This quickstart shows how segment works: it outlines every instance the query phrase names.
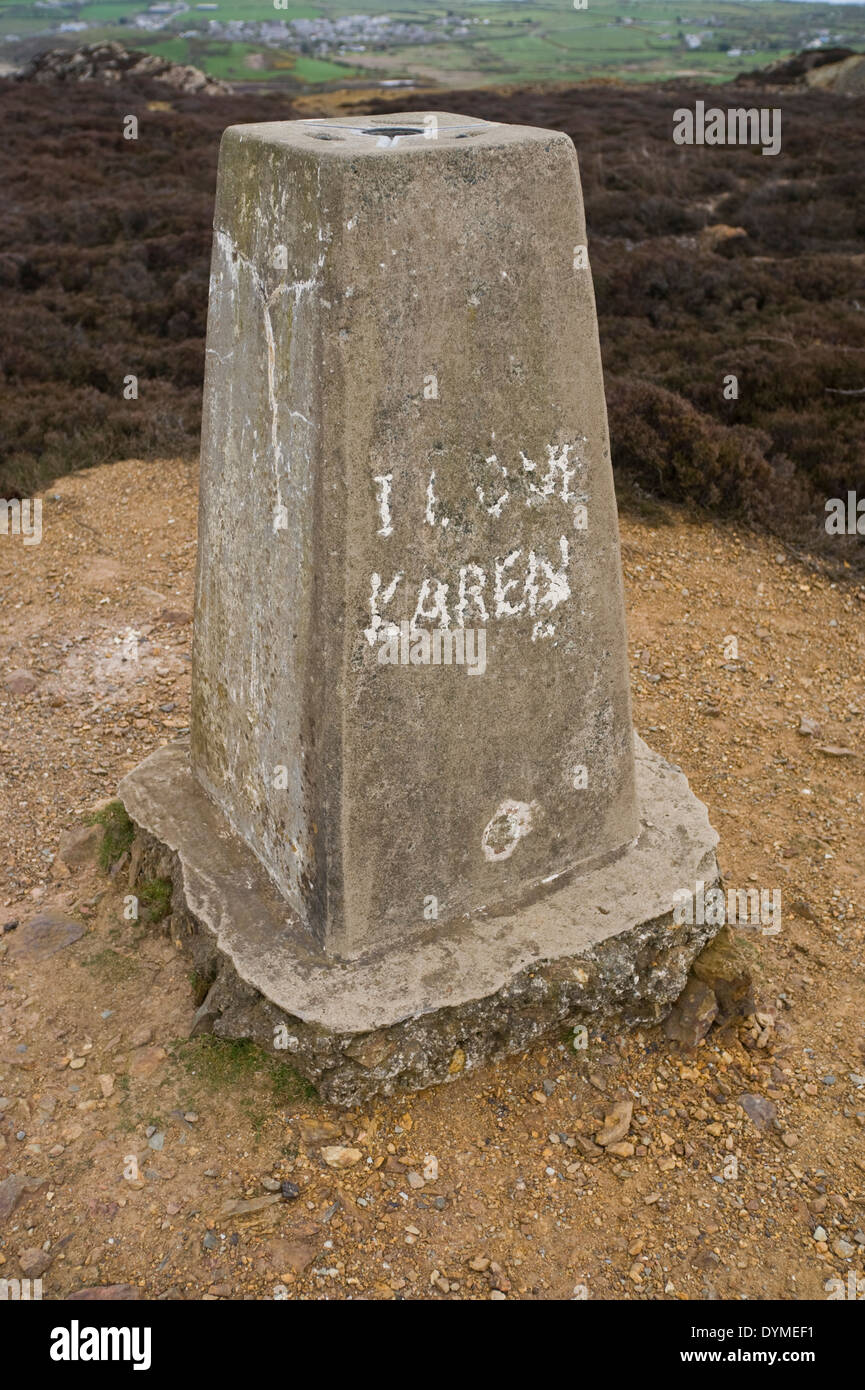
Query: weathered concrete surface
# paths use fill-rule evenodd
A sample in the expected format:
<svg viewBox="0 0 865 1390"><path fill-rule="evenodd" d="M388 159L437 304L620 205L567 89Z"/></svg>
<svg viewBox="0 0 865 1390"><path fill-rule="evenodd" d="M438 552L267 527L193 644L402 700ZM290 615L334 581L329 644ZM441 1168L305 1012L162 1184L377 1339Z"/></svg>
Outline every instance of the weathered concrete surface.
<svg viewBox="0 0 865 1390"><path fill-rule="evenodd" d="M717 882L716 835L682 774L632 735L619 544L596 321L575 148L560 132L417 115L235 127L225 133L220 161L207 344L191 739L157 751L120 785L150 872L174 881L173 924L211 987L195 1026L285 1049L327 1098L347 1105L398 1087L423 1087L526 1044L565 1023L625 1023L662 1018L712 929L673 926L675 896ZM427 665L432 639L472 633L484 663Z"/></svg>
<svg viewBox="0 0 865 1390"><path fill-rule="evenodd" d="M358 1104L374 1094L442 1082L491 1058L516 1051L564 1024L584 1023L592 1029L660 1020L684 986L690 966L715 928L672 925L671 905L676 891L702 880L708 887L717 882L716 833L682 773L636 740L637 791L643 811L637 842L613 864L550 886L535 901L506 916L480 915L356 960L335 962L320 949L310 949L307 935L253 854L235 834L193 777L186 744L181 740L155 753L121 783L120 794L131 817L145 833L140 877L171 877L174 886L172 930L192 953L198 974L214 983L200 1011L200 1029L229 1037L250 1037L290 1061L335 1104Z"/></svg>
<svg viewBox="0 0 865 1390"><path fill-rule="evenodd" d="M223 138L216 214L205 389L191 755L196 776L258 856L315 941L344 959L426 931L425 902L436 899L439 926L495 903L507 911L531 899L548 877L606 861L635 838L636 810L618 537L592 283L584 258L585 228L575 149L563 133L437 115L437 137L427 140L424 115L235 126ZM376 661L384 629L403 620L418 632L483 630L487 671L472 677L465 666L386 666ZM420 131L389 140L377 128Z"/></svg>

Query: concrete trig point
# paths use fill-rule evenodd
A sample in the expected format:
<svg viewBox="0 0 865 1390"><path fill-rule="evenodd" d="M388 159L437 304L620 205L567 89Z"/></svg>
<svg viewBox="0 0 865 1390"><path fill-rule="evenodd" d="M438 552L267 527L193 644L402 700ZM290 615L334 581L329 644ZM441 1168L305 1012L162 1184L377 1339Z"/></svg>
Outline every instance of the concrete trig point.
<svg viewBox="0 0 865 1390"><path fill-rule="evenodd" d="M618 533L595 311L576 154L565 134L442 114L233 126L224 135L220 160L207 341L191 739L161 748L122 782L121 797L144 835L145 863L173 875L175 935L188 934L200 973L213 982L197 1026L282 1049L330 1100L353 1104L378 1091L438 1082L569 1023L600 1027L661 1018L713 928L672 925L675 894L717 881L716 835L682 775L632 734Z"/></svg>

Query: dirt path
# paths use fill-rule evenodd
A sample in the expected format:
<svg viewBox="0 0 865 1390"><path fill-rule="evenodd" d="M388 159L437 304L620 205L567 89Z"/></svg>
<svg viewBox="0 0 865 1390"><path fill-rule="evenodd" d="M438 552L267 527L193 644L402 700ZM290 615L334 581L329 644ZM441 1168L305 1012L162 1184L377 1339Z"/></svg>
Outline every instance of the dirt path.
<svg viewBox="0 0 865 1390"><path fill-rule="evenodd" d="M167 932L124 919L125 878L55 858L61 832L113 792L122 773L187 724L197 477L192 464L129 462L65 477L45 493L42 545L0 536L0 928L19 922L0 938L0 1278L42 1275L44 1298L59 1298L88 1285L129 1285L142 1298L828 1298L828 1281L865 1271L865 1019L863 1015L863 664L865 590L831 582L789 557L779 564L777 543L668 512L622 523L637 730L684 769L719 830L727 886L782 891L782 932L771 937L748 927L737 933L755 971L761 1016L716 1030L692 1051L668 1042L662 1031L592 1038L581 1052L567 1038L440 1088L346 1115L321 1105L291 1073L243 1045L187 1037L196 1004L188 968ZM631 1156L594 1155L592 1139L612 1103L632 1099ZM56 914L38 953L23 924L49 909ZM329 1169L320 1152L337 1144L360 1152L351 1167ZM760 1129L737 1102L744 1092L769 1103ZM13 1173L35 1180L29 1191L8 1182ZM803 715L817 731L798 733Z"/></svg>

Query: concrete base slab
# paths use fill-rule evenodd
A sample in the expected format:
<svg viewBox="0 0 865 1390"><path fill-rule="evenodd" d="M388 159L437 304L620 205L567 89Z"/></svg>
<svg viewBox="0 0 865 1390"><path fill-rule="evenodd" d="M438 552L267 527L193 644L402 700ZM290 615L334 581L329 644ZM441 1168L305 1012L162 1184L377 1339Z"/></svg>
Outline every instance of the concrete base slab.
<svg viewBox="0 0 865 1390"><path fill-rule="evenodd" d="M660 1021L682 991L692 962L717 929L709 925L675 925L671 917L676 894L718 884L717 835L683 774L635 737L640 834L619 858L579 876L560 874L515 914L488 909L374 953L338 960L316 948L248 846L238 837L192 775L187 742L181 740L155 752L123 780L118 793L140 833L136 867L138 878L169 877L173 882L172 933L186 943L198 973L211 984L194 1029L228 1037L248 1037L291 1062L331 1103L361 1105L373 1095L437 1084L567 1026L586 1025L590 1031Z"/></svg>

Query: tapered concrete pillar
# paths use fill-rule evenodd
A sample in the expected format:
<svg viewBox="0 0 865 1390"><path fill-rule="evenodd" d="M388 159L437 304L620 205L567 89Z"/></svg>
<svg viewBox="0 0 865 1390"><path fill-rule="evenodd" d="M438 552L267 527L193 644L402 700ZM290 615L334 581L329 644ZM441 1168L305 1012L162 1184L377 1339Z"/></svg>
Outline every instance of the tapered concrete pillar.
<svg viewBox="0 0 865 1390"><path fill-rule="evenodd" d="M168 853L182 911L215 980L201 1024L283 1043L329 1096L347 1102L396 1085L422 1085L524 1043L565 1019L656 1017L675 996L709 929L671 926L675 893L716 879L713 830L682 775L633 740L619 548L597 329L576 154L564 134L437 114L237 126L225 132L220 159L207 342L191 743L157 751L120 789L153 854Z"/></svg>

